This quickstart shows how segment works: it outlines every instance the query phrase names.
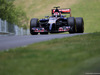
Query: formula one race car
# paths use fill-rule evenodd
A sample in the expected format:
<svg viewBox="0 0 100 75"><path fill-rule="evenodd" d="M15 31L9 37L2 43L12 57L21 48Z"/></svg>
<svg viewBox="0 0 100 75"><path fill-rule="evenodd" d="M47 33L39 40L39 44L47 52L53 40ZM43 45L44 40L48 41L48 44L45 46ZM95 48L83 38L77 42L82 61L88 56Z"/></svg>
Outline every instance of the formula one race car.
<svg viewBox="0 0 100 75"><path fill-rule="evenodd" d="M33 35L37 35L38 33L43 34L48 34L48 32L53 33L65 32L74 33L83 33L84 31L84 23L83 18L79 17L77 18L71 17L71 9L70 8L66 9L57 9L61 7L53 7L56 9L52 9L52 16L48 17L50 16L46 16L44 19L40 19L40 20L36 18L32 18L30 22L30 33ZM70 17L66 18L66 15L61 15L63 14L70 14Z"/></svg>

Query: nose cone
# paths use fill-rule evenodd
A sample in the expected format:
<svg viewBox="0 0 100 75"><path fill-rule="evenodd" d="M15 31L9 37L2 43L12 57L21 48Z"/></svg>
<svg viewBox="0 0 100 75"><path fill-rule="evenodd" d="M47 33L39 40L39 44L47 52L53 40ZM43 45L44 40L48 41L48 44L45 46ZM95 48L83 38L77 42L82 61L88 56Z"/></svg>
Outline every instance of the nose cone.
<svg viewBox="0 0 100 75"><path fill-rule="evenodd" d="M50 32L52 29L52 27L53 23L50 23L49 30Z"/></svg>

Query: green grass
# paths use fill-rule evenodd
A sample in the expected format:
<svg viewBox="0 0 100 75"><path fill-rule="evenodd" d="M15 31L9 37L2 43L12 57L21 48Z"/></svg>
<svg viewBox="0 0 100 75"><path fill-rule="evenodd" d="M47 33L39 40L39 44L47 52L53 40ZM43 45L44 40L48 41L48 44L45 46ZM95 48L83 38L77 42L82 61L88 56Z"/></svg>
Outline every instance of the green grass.
<svg viewBox="0 0 100 75"><path fill-rule="evenodd" d="M81 2L76 5L72 6L72 15L76 17L83 17L84 19L85 27L84 25L85 29L86 34L88 31L88 33L95 32L100 32L100 20L99 22L100 18L100 0L81 0Z"/></svg>
<svg viewBox="0 0 100 75"><path fill-rule="evenodd" d="M55 6L61 6L62 8L67 7L68 7L73 4L78 3L76 1L78 0L61 0L63 1L59 0L27 0L29 1L25 0L15 0L14 4L18 7L20 7L24 9L27 14L27 15L30 19L35 17L38 18L42 18L47 15L51 15L51 9Z"/></svg>
<svg viewBox="0 0 100 75"><path fill-rule="evenodd" d="M30 45L26 47L16 48L18 49L12 49L8 51L0 52L0 75L85 75L85 73L92 72L99 72L100 68L100 33L93 33L91 34L81 35L72 37L59 39L55 39L50 41L42 42Z"/></svg>

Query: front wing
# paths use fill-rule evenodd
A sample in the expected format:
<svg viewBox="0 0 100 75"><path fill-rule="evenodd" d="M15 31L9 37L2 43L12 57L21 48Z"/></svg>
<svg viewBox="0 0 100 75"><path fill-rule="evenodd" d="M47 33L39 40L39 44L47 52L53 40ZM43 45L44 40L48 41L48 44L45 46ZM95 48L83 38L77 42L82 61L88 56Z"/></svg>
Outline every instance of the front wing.
<svg viewBox="0 0 100 75"><path fill-rule="evenodd" d="M70 28L70 26L62 26L64 27L59 27L58 30L52 30L50 31L42 27L34 27L32 28L33 32L69 32Z"/></svg>

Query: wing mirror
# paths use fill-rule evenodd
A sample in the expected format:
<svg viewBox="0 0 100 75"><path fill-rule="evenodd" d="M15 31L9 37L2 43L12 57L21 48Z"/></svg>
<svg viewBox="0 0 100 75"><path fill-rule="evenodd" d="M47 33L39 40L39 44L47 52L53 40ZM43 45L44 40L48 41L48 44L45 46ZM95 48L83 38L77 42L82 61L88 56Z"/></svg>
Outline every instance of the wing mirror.
<svg viewBox="0 0 100 75"><path fill-rule="evenodd" d="M49 18L49 16L45 16L45 18Z"/></svg>
<svg viewBox="0 0 100 75"><path fill-rule="evenodd" d="M62 15L62 17L66 17L66 15Z"/></svg>

